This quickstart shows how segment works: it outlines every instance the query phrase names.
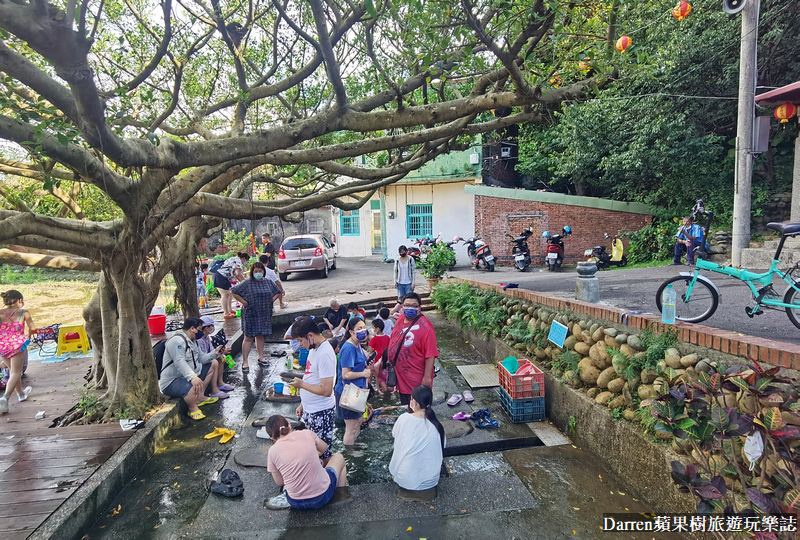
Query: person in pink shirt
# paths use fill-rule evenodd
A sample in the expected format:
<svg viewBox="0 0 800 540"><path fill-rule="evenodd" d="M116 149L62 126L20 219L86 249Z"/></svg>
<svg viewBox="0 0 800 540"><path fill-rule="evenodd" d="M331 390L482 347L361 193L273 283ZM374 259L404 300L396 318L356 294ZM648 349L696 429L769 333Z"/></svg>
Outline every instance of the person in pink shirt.
<svg viewBox="0 0 800 540"><path fill-rule="evenodd" d="M323 467L320 456L327 451L327 445L313 431L307 430L293 431L288 421L282 415L273 415L266 421L266 429L274 443L267 455L267 469L272 475L275 482L285 487L285 496L289 506L296 509L314 509L322 507L332 499L336 488L347 486L347 474L345 461L341 454L335 454L327 459L327 467Z"/></svg>

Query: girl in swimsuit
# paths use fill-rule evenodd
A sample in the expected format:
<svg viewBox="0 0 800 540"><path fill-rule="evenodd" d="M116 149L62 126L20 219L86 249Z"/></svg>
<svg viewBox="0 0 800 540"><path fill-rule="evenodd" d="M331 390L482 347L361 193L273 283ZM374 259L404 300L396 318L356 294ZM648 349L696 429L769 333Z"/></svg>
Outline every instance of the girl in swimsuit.
<svg viewBox="0 0 800 540"><path fill-rule="evenodd" d="M34 330L33 322L29 311L23 309L24 303L22 294L16 290L10 290L0 294L5 308L0 309L0 361L10 368L10 375L6 386L5 393L0 399L0 414L8 413L8 399L12 392L16 391L19 402L26 400L31 390L30 386L23 388L21 382L21 377L26 354L26 349L29 342L28 337ZM27 336L25 330L26 323L28 328Z"/></svg>

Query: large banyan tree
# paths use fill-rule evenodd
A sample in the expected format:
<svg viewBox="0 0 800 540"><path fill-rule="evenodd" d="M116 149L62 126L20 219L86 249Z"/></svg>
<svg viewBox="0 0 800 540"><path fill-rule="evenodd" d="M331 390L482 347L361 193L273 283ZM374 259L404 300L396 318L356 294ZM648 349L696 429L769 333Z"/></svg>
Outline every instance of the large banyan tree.
<svg viewBox="0 0 800 540"><path fill-rule="evenodd" d="M123 409L138 417L160 399L146 321L164 276L173 272L188 309L195 302L192 272L198 241L222 219L248 219L295 214L327 203L343 209L357 208L377 190L476 135L538 118L538 107L580 98L610 71L599 60L613 36L613 2L576 3L552 1L383 0L0 0L0 244L25 246L27 253L0 251L0 261L38 265L44 253L62 256L46 258L50 266L101 268L99 288L83 314L96 351L92 379L102 389L105 418ZM57 212L40 212L15 194L14 177L41 182L41 188L63 205ZM79 194L89 192L112 207L110 219L91 219L79 204ZM276 196L264 201L247 196L254 183L267 183ZM591 76L577 62L596 55ZM359 156L369 156L368 166L354 164ZM489 111L500 108L507 112L496 116Z"/></svg>

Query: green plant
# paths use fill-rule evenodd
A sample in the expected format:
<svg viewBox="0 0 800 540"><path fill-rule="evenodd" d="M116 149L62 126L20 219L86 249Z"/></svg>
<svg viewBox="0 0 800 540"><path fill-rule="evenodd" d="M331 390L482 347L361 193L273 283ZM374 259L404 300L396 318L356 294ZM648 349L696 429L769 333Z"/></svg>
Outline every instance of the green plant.
<svg viewBox="0 0 800 540"><path fill-rule="evenodd" d="M210 298L221 298L221 296L217 288L212 285L212 286L207 289L207 297Z"/></svg>
<svg viewBox="0 0 800 540"><path fill-rule="evenodd" d="M423 276L429 279L441 279L448 270L454 266L456 261L455 252L442 242L433 245L430 250L420 262L421 272Z"/></svg>
<svg viewBox="0 0 800 540"><path fill-rule="evenodd" d="M795 394L785 391L791 380L777 376L781 368L764 369L754 361L751 368L735 367L721 373L713 371L699 373L696 381L675 385L668 393L653 402L653 413L657 420L656 431L670 434L690 447L697 462L685 466L677 461L672 463L672 478L682 492L692 493L698 500L697 513L723 511L727 513L756 511L765 513L796 512L800 507L800 471L797 467L800 457L797 447L800 440L800 405ZM746 438L756 436L763 441L763 453L749 462L742 450ZM736 397L739 409L726 406L730 396Z"/></svg>
<svg viewBox="0 0 800 540"><path fill-rule="evenodd" d="M621 420L625 417L623 417L624 410L625 412L625 407L618 407L611 410L612 418L615 420Z"/></svg>
<svg viewBox="0 0 800 540"><path fill-rule="evenodd" d="M570 350L566 350L560 354L559 353L558 359L552 362L552 368L563 372L570 371L577 372L577 366L581 359L580 355Z"/></svg>
<svg viewBox="0 0 800 540"><path fill-rule="evenodd" d="M101 412L101 398L94 392L94 388L90 387L81 387L78 391L79 397L79 401L75 406L82 411L85 417L91 417Z"/></svg>
<svg viewBox="0 0 800 540"><path fill-rule="evenodd" d="M174 302L170 302L165 305L165 311L167 315L171 315L175 314L179 312L179 305Z"/></svg>
<svg viewBox="0 0 800 540"><path fill-rule="evenodd" d="M251 235L245 229L241 229L241 231L229 230L225 230L223 237L223 245L229 247L229 252L227 256L232 256L239 252L248 252L252 247Z"/></svg>
<svg viewBox="0 0 800 540"><path fill-rule="evenodd" d="M577 421L574 415L571 415L568 424L568 431L573 437L576 433L577 431Z"/></svg>
<svg viewBox="0 0 800 540"><path fill-rule="evenodd" d="M501 302L501 297L497 293L477 289L462 283L444 283L437 286L432 293L432 299L437 308L449 318L458 321L463 329L472 329L486 336L492 335L496 336L500 335L506 315Z"/></svg>
<svg viewBox="0 0 800 540"><path fill-rule="evenodd" d="M628 234L630 241L626 253L629 262L633 264L664 260L669 258L673 252L675 242L674 235L678 225L675 217L674 219L658 221L648 225L639 230Z"/></svg>
<svg viewBox="0 0 800 540"><path fill-rule="evenodd" d="M125 408L124 410L115 412L114 417L117 420L128 419L130 414L131 410L130 408Z"/></svg>

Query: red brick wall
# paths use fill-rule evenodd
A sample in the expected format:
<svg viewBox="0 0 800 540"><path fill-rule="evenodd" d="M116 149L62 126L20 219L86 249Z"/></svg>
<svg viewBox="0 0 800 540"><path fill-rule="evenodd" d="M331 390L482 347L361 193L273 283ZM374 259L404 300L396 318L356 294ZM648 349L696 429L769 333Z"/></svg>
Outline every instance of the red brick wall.
<svg viewBox="0 0 800 540"><path fill-rule="evenodd" d="M563 227L569 225L573 235L565 239L565 262L574 263L585 259L583 251L598 245L605 245L610 252L610 240L604 239L604 232L612 236L619 231L635 231L652 222L652 216L632 213L575 206L475 195L475 231L484 239L501 262L510 263L511 244L506 234L518 235L528 226L533 226L533 234L528 242L534 264L542 264L547 242L541 236L544 231L550 231L551 235L560 233ZM627 240L622 239L627 247Z"/></svg>

